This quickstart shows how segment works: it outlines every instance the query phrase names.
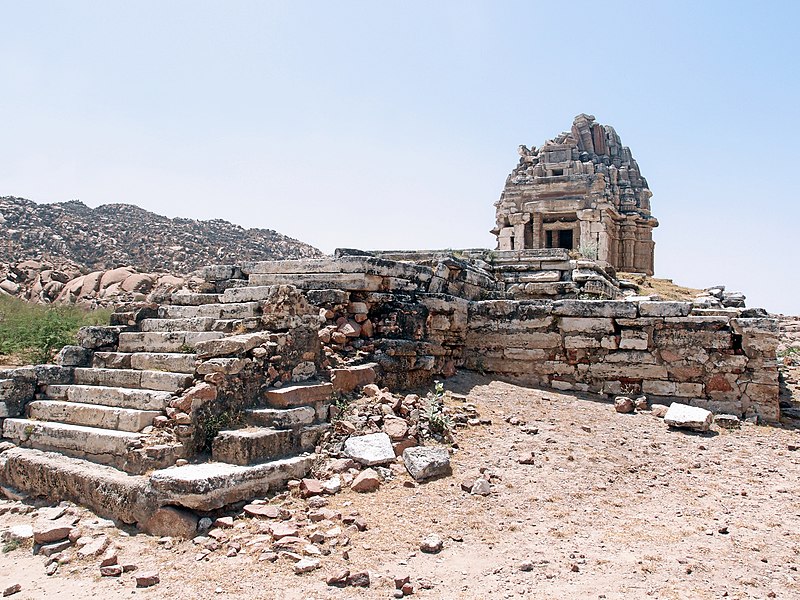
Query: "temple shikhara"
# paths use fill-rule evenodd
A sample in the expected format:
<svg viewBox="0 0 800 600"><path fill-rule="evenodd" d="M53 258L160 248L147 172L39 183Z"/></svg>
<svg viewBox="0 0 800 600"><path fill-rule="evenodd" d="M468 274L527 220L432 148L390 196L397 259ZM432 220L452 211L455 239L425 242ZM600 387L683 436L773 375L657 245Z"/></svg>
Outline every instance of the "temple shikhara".
<svg viewBox="0 0 800 600"><path fill-rule="evenodd" d="M628 147L624 146L613 127L596 123L594 116L582 114L575 117L571 130L545 142L541 148L519 146L520 162L508 177L500 198L496 203L496 226L491 232L497 236L497 249L502 251L547 248L560 248L578 251L586 257L604 261L623 272L654 273L654 244L651 230L659 224L650 211L651 191Z"/></svg>

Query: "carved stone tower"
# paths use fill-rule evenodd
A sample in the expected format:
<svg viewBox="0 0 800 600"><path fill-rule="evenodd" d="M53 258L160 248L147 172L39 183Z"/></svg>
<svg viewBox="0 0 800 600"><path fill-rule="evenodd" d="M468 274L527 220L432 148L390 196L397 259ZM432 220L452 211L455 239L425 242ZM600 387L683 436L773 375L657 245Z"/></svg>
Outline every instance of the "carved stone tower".
<svg viewBox="0 0 800 600"><path fill-rule="evenodd" d="M575 118L571 130L545 142L540 149L519 146L520 162L508 177L500 198L496 203L496 227L491 231L498 237L497 250L519 250L541 248L564 248L581 252L584 256L608 262L619 271L654 274L654 246L651 230L659 224L650 211L651 191L628 147L623 146L613 127L600 125L592 115L581 114Z"/></svg>

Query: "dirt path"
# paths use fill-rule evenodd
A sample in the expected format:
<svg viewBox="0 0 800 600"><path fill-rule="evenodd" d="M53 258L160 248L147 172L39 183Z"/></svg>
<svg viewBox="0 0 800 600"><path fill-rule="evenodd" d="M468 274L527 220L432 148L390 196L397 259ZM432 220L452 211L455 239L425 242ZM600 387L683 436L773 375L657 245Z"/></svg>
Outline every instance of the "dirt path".
<svg viewBox="0 0 800 600"><path fill-rule="evenodd" d="M257 534L258 522L242 518L240 527L229 530L231 539L240 538L244 549L235 557L225 557L224 547L197 561L198 545L182 541L169 550L149 537L112 535L120 548L120 559L136 562L140 570L158 569L162 582L153 588L136 590L130 573L118 579L100 578L96 560L63 564L55 576L45 577L43 559L22 548L0 555L0 590L18 581L24 590L11 598L263 598L268 599L391 598L394 588L391 576L408 573L417 588L414 596L423 599L486 598L800 598L800 501L797 497L800 451L789 450L800 443L798 431L748 425L735 432L721 431L705 436L672 431L650 413L619 415L610 404L572 395L534 390L464 375L446 385L465 394L492 424L458 431L459 448L453 457L453 476L408 488L410 478L402 473L370 495L346 491L330 498L328 507L346 514L357 512L366 520L368 530L352 534L346 562L339 547L321 558L323 567L304 575L294 575L289 560L260 561L247 545ZM366 589L328 587L324 577L342 568L370 571L372 584ZM486 498L462 492L460 482L484 467L492 475L492 494ZM420 539L435 532L446 541L438 555L419 552ZM31 516L8 512L0 517L0 527L31 521ZM519 464L519 455L534 452L533 465ZM306 502L293 497L286 506L299 510ZM505 419L512 415L525 423L512 424ZM431 589L419 589L426 579Z"/></svg>

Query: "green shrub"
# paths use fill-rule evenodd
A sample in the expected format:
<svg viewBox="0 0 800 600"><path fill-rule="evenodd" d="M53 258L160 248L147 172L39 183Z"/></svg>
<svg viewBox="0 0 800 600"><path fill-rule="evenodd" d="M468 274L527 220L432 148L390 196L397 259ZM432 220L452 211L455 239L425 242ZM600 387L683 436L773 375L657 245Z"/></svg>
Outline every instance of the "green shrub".
<svg viewBox="0 0 800 600"><path fill-rule="evenodd" d="M0 296L0 355L18 355L27 361L38 363L43 363L52 359L53 355L65 345L74 343L78 329L84 326L109 324L111 309L89 310L74 306L47 306L34 304L12 297Z"/></svg>

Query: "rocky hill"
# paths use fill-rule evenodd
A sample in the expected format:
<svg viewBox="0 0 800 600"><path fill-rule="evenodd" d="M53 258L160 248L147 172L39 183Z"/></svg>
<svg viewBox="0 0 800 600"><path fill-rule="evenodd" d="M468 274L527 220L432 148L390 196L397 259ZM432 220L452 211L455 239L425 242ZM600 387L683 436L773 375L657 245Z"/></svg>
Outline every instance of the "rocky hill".
<svg viewBox="0 0 800 600"><path fill-rule="evenodd" d="M312 246L267 229L247 229L223 220L204 221L181 218L171 219L128 204L108 204L93 209L78 201L49 204L39 204L22 198L0 197L0 263L17 263L27 260L44 260L60 264L67 262L75 264L84 272L130 266L142 271L186 274L204 265L259 260L306 258L323 255Z"/></svg>

